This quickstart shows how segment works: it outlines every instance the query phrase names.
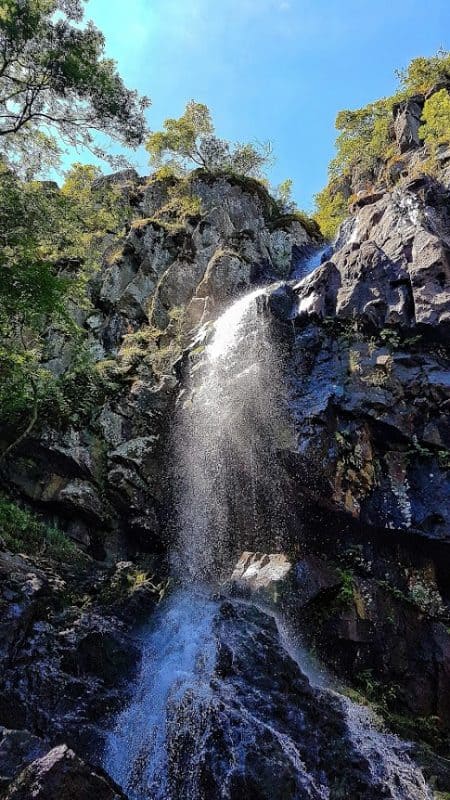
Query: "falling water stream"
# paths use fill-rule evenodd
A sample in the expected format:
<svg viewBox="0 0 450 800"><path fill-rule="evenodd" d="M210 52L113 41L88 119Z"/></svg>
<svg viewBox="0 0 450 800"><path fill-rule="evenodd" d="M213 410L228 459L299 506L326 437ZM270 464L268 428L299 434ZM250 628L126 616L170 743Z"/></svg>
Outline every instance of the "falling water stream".
<svg viewBox="0 0 450 800"><path fill-rule="evenodd" d="M179 400L174 426L174 479L177 489L178 540L173 552L173 567L181 586L160 607L147 626L139 632L143 655L129 705L119 714L108 738L103 765L131 800L285 800L351 798L421 800L430 797L420 775L395 739L378 732L356 706L327 689L313 690L298 664L276 619L271 614L242 601L224 599L218 592L221 580L229 576L236 556L241 549L275 551L282 546L285 530L284 478L277 454L291 433L284 402L283 358L271 334L271 322L266 301L270 288L257 288L231 304L217 320L205 344L200 345L192 367L190 381ZM337 733L327 745L312 691L323 706L324 731L335 717L349 743L348 769L353 775L355 758L365 764L366 780L390 787L389 792L369 794L359 787L352 794L339 794L332 764L326 767L327 751L332 762ZM361 786L359 774L349 786Z"/></svg>

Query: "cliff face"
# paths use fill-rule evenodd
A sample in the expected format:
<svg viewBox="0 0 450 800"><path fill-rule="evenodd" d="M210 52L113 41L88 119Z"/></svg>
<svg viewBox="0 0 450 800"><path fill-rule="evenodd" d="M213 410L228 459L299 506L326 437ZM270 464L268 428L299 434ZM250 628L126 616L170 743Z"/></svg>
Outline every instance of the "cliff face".
<svg viewBox="0 0 450 800"><path fill-rule="evenodd" d="M126 238L108 243L102 268L91 284L91 308L74 312L87 332L92 354L109 385L101 405L62 427L46 419L9 459L4 470L8 488L60 526L96 559L114 562L137 551L165 556L171 534L172 490L168 458L173 410L187 371L202 355L196 335L232 299L256 283L285 282L267 300L282 348L295 436L279 447L288 486L286 549L296 558L295 580L285 604L292 623L305 631L323 659L383 709L397 728L442 750L450 715L449 513L450 389L447 346L450 329L450 155L441 150L437 177L420 174L425 155L415 133L417 112L413 105L397 110L395 123L402 168L388 187L383 166L370 189L359 192L332 253L326 251L322 265L299 283L291 276L302 257L320 244L320 236L297 219L283 215L256 182L196 175L189 192L202 202L182 215L173 215L170 181L141 180L131 171L113 177L136 213ZM28 729L49 739L37 748L32 736L22 747L29 755L11 767L10 778L28 761L62 739L75 747L95 739L96 718L117 703L115 663L130 668L123 605L110 602L112 583L116 589L130 565L106 573L95 563L84 583L63 574L65 593L52 565L5 555L3 607L15 624L0 632L0 655L4 664L0 723ZM48 365L59 374L68 367L68 343L54 334L49 337ZM160 588L144 587L126 620L142 605L152 608ZM435 759L429 768L445 784L445 768ZM412 715L421 718L415 731L409 721Z"/></svg>
<svg viewBox="0 0 450 800"><path fill-rule="evenodd" d="M450 393L448 354L450 311L450 178L447 149L440 149L438 170L434 178L420 172L426 154L414 137L414 119L406 116L401 127L396 123L403 172L388 189L384 164L369 191L359 191L330 258L294 289L298 299L287 315L295 333L285 330L290 351L291 401L296 421L297 447L288 460L295 487L300 491L303 517L298 584L302 622L307 617L311 638L325 659L393 714L415 713L420 719L436 715L433 725L422 724L422 734L436 745L447 725L450 697L449 580L449 463L450 431L448 420ZM397 723L412 736L414 728L398 717Z"/></svg>
<svg viewBox="0 0 450 800"><path fill-rule="evenodd" d="M287 278L299 253L320 238L313 226L314 240L297 219L283 216L260 183L198 176L190 183L189 194L197 199L196 207L180 214L170 206L171 181L140 180L133 171L107 177L122 190L124 201L131 205L135 219L124 240L107 242L103 266L90 286L90 308L72 308L77 323L85 328L92 356L106 384L99 406L80 389L76 413L63 422L46 417L3 464L2 483L11 496L56 524L85 552L80 561L70 553L66 563L53 561L51 555L11 554L0 537L0 606L4 620L0 632L1 695L0 706L0 790L32 763L10 790L14 797L24 796L40 784L43 796L61 796L64 785L73 778L80 797L102 791L105 798L122 797L121 793L97 771L91 771L68 749L47 750L64 742L90 761L99 762L104 722L127 697L122 676L130 677L140 658L129 632L130 625L150 613L167 588L165 558L171 540L172 484L168 446L175 400L182 389L184 369L200 348L192 343L200 326L217 316L223 306L254 283ZM61 375L70 369L71 344L56 331L49 332L46 367ZM121 560L139 555L139 563ZM10 431L1 431L7 441Z"/></svg>
<svg viewBox="0 0 450 800"><path fill-rule="evenodd" d="M314 242L298 220L282 216L263 186L252 180L234 181L200 175L190 183L189 194L201 202L195 214L174 215L170 205L171 181L140 180L131 170L105 180L114 181L131 201L136 218L124 240L112 242L106 250L103 267L92 283L90 310L76 310L77 321L87 329L91 351L99 369L110 383L102 406L93 408L87 419L74 418L63 429L48 419L7 463L8 481L48 515L54 514L69 535L100 558L107 551L112 558L125 551L130 537L151 552L165 546L160 540L167 525L170 492L165 445L174 401L179 391L181 362L197 329L219 313L220 308L253 283L287 278L297 254ZM69 342L61 341L57 334L50 336L48 366L57 373L64 372L69 362Z"/></svg>

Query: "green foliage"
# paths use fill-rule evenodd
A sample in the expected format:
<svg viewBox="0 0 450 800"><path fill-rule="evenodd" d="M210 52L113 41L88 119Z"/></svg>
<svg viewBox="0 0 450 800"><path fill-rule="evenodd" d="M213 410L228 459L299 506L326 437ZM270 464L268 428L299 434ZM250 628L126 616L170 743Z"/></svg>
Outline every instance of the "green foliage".
<svg viewBox="0 0 450 800"><path fill-rule="evenodd" d="M276 187L273 193L276 201L282 214L289 214L295 212L296 206L292 196L293 183L292 179L287 179Z"/></svg>
<svg viewBox="0 0 450 800"><path fill-rule="evenodd" d="M63 415L67 416L69 405L76 406L80 397L95 398L99 392L93 390L92 369L87 366L81 333L68 312L72 299L86 305L85 285L88 277L98 265L105 235L122 230L128 211L117 199L114 188L92 189L91 180L100 176L98 168L75 165L68 171L62 191L54 184L21 180L0 160L0 366L2 377L0 385L0 423L19 426L19 440L30 432L44 409L55 403ZM68 373L58 380L45 366L47 333L57 331L62 336L72 339L73 361ZM88 391L80 396L79 388L71 393L70 386L81 381ZM70 276L64 266L71 258L78 267Z"/></svg>
<svg viewBox="0 0 450 800"><path fill-rule="evenodd" d="M312 239L321 239L321 231L315 219L307 215L306 212L300 210L296 210L289 213L282 214L269 224L269 228L272 230L281 229L286 230L289 225L294 222L299 222Z"/></svg>
<svg viewBox="0 0 450 800"><path fill-rule="evenodd" d="M362 177L366 173L369 184L382 164L394 156L395 150L392 124L393 120L392 111L396 103L417 92L425 92L442 82L450 82L450 52L440 51L430 59L421 57L413 60L405 70L397 72L400 87L393 96L376 101L356 110L344 110L338 113L336 120L337 137L336 142L336 154L329 167L329 184L315 197L316 207L315 218L326 238L333 238L340 223L347 213L346 194L342 192L343 184L356 168ZM433 147L441 141L449 141L450 100L445 89L438 92L426 101L421 134Z"/></svg>
<svg viewBox="0 0 450 800"><path fill-rule="evenodd" d="M400 686L390 683L388 684L382 683L375 678L371 669L366 669L356 674L356 682L363 695L370 701L375 704L376 708L382 713L395 704L399 694Z"/></svg>
<svg viewBox="0 0 450 800"><path fill-rule="evenodd" d="M160 375L172 369L174 362L181 356L183 332L182 328L184 313L183 307L179 306L170 309L168 313L169 323L164 332L153 325L143 326L140 330L124 336L123 343L118 355L120 365L131 366L136 369L142 365L146 368L150 368L155 374Z"/></svg>
<svg viewBox="0 0 450 800"><path fill-rule="evenodd" d="M341 586L335 602L338 605L345 608L350 607L354 601L354 578L353 573L347 570L342 570L338 570L341 581Z"/></svg>
<svg viewBox="0 0 450 800"><path fill-rule="evenodd" d="M163 223L165 227L174 230L182 226L191 218L196 218L201 216L203 212L201 200L194 192L192 180L188 177L177 178L173 184L168 188L167 195L167 201L157 212L153 218L159 223Z"/></svg>
<svg viewBox="0 0 450 800"><path fill-rule="evenodd" d="M86 425L90 420L91 416L103 403L108 395L116 391L119 385L120 375L116 374L109 374L100 368L93 362L89 351L80 334L73 336L71 344L71 356L69 366L58 378L51 376L40 399L39 410L43 416L61 425L73 424L78 425Z"/></svg>
<svg viewBox="0 0 450 800"><path fill-rule="evenodd" d="M28 555L44 555L57 561L72 561L84 557L72 541L65 536L60 530L46 525L39 520L37 516L13 503L4 496L0 496L0 536L7 548L16 553L24 553Z"/></svg>
<svg viewBox="0 0 450 800"><path fill-rule="evenodd" d="M347 215L348 209L348 204L342 192L335 190L331 182L320 192L315 197L316 210L314 214L314 217L323 235L326 239L331 240L336 236L339 227Z"/></svg>
<svg viewBox="0 0 450 800"><path fill-rule="evenodd" d="M85 276L89 277L92 272L99 267L105 244L105 237L112 235L116 237L124 233L126 224L131 220L131 208L122 195L119 187L101 182L102 173L98 167L74 163L67 172L60 192L54 197L54 206L51 212L59 236L57 244L58 254L68 258L77 258L82 261Z"/></svg>
<svg viewBox="0 0 450 800"><path fill-rule="evenodd" d="M437 751L441 751L447 755L448 749L448 739L442 725L442 721L439 717L432 715L426 717L416 716L411 717L394 713L387 712L386 708L381 708L384 718L392 730L406 740L418 740L425 743ZM450 798L450 795L437 793L435 797Z"/></svg>
<svg viewBox="0 0 450 800"><path fill-rule="evenodd" d="M40 169L60 154L59 142L87 147L100 156L107 157L106 152L94 141L94 133L99 131L128 146L135 147L143 141L146 130L144 115L149 100L126 88L113 60L104 57L104 35L91 23L83 26L83 2L79 0L3 0L0 9L0 152L10 165L14 163Z"/></svg>
<svg viewBox="0 0 450 800"><path fill-rule="evenodd" d="M183 115L177 119L172 118L166 119L163 125L164 130L152 133L148 138L145 146L150 156L150 164L159 171L164 168L167 174L172 173L179 176L184 175L191 167L200 167L211 173L226 171L240 175L260 176L263 168L270 160L271 152L270 145L254 145L250 143L231 143L216 136L210 112L206 105L191 100L187 104Z"/></svg>
<svg viewBox="0 0 450 800"><path fill-rule="evenodd" d="M423 124L419 130L419 134L430 148L431 152L435 152L438 145L442 143L446 143L450 142L450 94L446 89L442 89L435 93L425 101L422 118Z"/></svg>
<svg viewBox="0 0 450 800"><path fill-rule="evenodd" d="M158 576L153 557L150 556L137 566L130 563L125 563L122 568L117 569L104 583L100 595L101 603L107 605L114 605L123 603L130 599L137 592L144 592L152 596L156 602L160 602L171 587L171 579L166 577Z"/></svg>
<svg viewBox="0 0 450 800"><path fill-rule="evenodd" d="M339 132L336 142L337 153L330 165L329 170L331 178L340 178L343 174L348 174L356 162L361 170L371 170L378 162L389 154L389 149L391 145L390 126L392 118L392 109L395 99L393 97L378 101L356 110L345 110L338 113L335 125Z"/></svg>
<svg viewBox="0 0 450 800"><path fill-rule="evenodd" d="M408 66L402 70L397 70L396 75L400 84L400 88L405 94L410 95L417 93L424 93L442 82L450 82L450 52L440 49L433 57L418 57L412 60Z"/></svg>

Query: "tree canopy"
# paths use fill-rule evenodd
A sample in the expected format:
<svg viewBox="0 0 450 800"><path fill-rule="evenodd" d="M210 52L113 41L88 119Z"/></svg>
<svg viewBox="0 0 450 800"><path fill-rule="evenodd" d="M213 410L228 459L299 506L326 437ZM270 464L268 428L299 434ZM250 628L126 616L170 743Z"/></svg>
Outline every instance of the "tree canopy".
<svg viewBox="0 0 450 800"><path fill-rule="evenodd" d="M340 111L337 116L335 126L338 132L336 140L336 154L329 166L329 183L316 197L316 218L326 236L332 237L347 213L347 206L343 185L356 166L360 172L376 173L383 162L395 155L395 144L393 128L393 108L398 103L417 93L425 94L431 90L436 90L425 100L420 135L432 154L436 145L444 141L450 141L450 52L441 49L431 58L420 57L413 59L406 68L397 72L398 90L393 96L382 99L358 109Z"/></svg>
<svg viewBox="0 0 450 800"><path fill-rule="evenodd" d="M397 70L396 75L399 81L401 91L405 92L409 95L416 93L424 93L441 83L450 83L450 52L440 49L433 57L418 57L413 59L405 69Z"/></svg>
<svg viewBox="0 0 450 800"><path fill-rule="evenodd" d="M24 156L30 154L38 167L57 157L61 142L74 146L84 146L103 158L108 154L95 140L95 133L100 132L127 146L135 147L144 141L146 130L144 111L149 103L148 99L127 88L117 70L115 62L104 55L104 35L91 23L83 24L83 0L2 0L0 8L0 153L10 162L20 163Z"/></svg>
<svg viewBox="0 0 450 800"><path fill-rule="evenodd" d="M260 177L263 169L271 160L272 149L270 144L231 143L216 136L210 112L206 105L191 100L187 104L183 115L177 119L171 118L165 120L162 131L151 133L146 143L146 148L149 153L151 165L157 169L164 167L179 175L184 174L189 168L200 167L211 173L225 171L247 176Z"/></svg>
<svg viewBox="0 0 450 800"><path fill-rule="evenodd" d="M433 149L442 142L450 142L450 97L449 93L445 88L433 94L425 101L422 118L423 124L420 129L419 132L425 143Z"/></svg>

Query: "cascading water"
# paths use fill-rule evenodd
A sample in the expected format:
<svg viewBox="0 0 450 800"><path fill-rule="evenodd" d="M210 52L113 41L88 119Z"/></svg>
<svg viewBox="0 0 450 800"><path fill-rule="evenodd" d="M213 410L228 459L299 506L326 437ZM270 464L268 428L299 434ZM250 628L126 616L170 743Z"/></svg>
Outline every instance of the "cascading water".
<svg viewBox="0 0 450 800"><path fill-rule="evenodd" d="M220 578L229 575L238 547L277 549L286 533L283 473L277 455L291 434L284 407L281 351L273 344L266 298L269 289L259 288L234 302L219 318L191 370L191 381L180 399L174 426L175 471L177 488L178 541L173 553L174 568L182 587L161 605L148 627L141 632L142 662L129 705L119 714L107 740L103 766L133 800L331 800L347 797L357 800L424 800L430 796L421 777L397 742L376 731L353 710L358 708L327 689L313 689L286 644L273 616L251 604L215 595Z"/></svg>
<svg viewBox="0 0 450 800"><path fill-rule="evenodd" d="M259 288L235 301L215 322L210 338L192 372L190 384L180 400L174 425L174 457L177 489L178 537L173 556L174 571L185 588L174 595L155 618L144 636L142 667L132 702L119 717L114 731L109 737L105 760L107 770L134 800L150 797L160 800L182 797L197 798L195 771L196 755L191 753L188 771L193 777L187 793L177 794L170 776L176 712L185 697L195 696L199 708L205 701L214 666L213 617L219 605L202 586L217 584L218 579L231 571L231 554L240 540L257 545L258 534L267 544L268 528L275 548L283 527L282 489L274 451L283 434L282 389L279 353L271 341L269 321L261 303L268 290ZM190 728L199 727L197 710L193 709L189 721Z"/></svg>
<svg viewBox="0 0 450 800"><path fill-rule="evenodd" d="M179 405L175 427L175 454L178 490L178 546L176 550L175 567L181 579L214 580L230 573L230 558L239 545L255 548L271 545L275 550L280 545L284 530L283 475L278 466L276 451L290 433L283 409L283 385L279 351L272 341L269 316L264 312L265 289L259 288L233 303L215 323L211 338L192 374L190 387Z"/></svg>

